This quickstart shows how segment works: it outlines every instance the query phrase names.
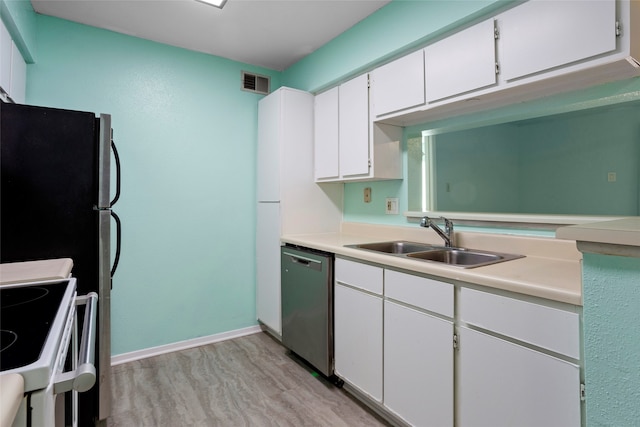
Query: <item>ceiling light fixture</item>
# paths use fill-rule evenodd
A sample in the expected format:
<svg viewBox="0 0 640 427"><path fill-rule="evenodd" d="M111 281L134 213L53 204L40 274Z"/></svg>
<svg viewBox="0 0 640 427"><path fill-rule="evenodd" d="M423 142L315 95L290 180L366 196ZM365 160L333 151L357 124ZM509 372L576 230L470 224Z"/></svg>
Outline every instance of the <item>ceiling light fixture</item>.
<svg viewBox="0 0 640 427"><path fill-rule="evenodd" d="M197 0L197 1L222 9L226 3L227 0Z"/></svg>

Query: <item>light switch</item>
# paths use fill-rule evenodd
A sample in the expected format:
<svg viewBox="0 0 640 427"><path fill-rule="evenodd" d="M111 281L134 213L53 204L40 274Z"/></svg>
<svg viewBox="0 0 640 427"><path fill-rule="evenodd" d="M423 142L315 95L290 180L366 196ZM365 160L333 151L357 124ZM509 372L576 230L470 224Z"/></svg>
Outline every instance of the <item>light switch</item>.
<svg viewBox="0 0 640 427"><path fill-rule="evenodd" d="M398 214L398 198L387 198L386 201L386 214Z"/></svg>

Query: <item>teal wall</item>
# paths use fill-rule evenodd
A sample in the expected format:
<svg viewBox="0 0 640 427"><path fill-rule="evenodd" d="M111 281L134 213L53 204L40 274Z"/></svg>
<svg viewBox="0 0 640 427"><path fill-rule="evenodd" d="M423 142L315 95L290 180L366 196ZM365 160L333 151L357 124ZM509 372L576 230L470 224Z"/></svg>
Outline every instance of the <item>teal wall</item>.
<svg viewBox="0 0 640 427"><path fill-rule="evenodd" d="M524 196L520 205L520 212L636 216L640 215L640 103L630 103L568 114L535 120L517 132L520 150L520 190ZM608 172L615 172L617 176L616 182L608 182Z"/></svg>
<svg viewBox="0 0 640 427"><path fill-rule="evenodd" d="M46 16L37 15L37 63L28 66L27 102L36 105L111 113L115 139L122 162L122 195L115 208L123 223L123 253L113 284L112 299L113 354L119 354L255 325L255 272L253 266L255 247L255 182L257 103L261 96L240 90L241 69L273 76L274 87L279 85L279 73L216 57L147 41Z"/></svg>
<svg viewBox="0 0 640 427"><path fill-rule="evenodd" d="M22 55L24 60L28 63L33 63L36 56L36 16L29 0L0 0L0 16L11 35L11 36Z"/></svg>
<svg viewBox="0 0 640 427"><path fill-rule="evenodd" d="M587 396L586 403L588 426L636 426L640 417L640 371L639 367L640 353L640 276L640 258L600 255L585 253L583 260L583 285L585 345L585 376Z"/></svg>
<svg viewBox="0 0 640 427"><path fill-rule="evenodd" d="M457 132L441 134L434 136L435 145L437 197L435 210L444 211L483 212L497 212L518 213L521 196L519 189L519 142L513 138L513 128L509 126L493 126Z"/></svg>
<svg viewBox="0 0 640 427"><path fill-rule="evenodd" d="M437 174L437 210L444 211L605 215L636 216L640 214L640 102L629 102L580 111L435 135ZM608 172L616 172L616 182L608 182Z"/></svg>

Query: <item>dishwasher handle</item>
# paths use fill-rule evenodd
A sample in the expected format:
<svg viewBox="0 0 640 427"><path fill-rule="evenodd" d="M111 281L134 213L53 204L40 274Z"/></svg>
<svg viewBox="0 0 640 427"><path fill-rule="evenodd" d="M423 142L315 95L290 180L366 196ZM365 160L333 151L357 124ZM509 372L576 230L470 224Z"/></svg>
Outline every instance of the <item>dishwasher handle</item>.
<svg viewBox="0 0 640 427"><path fill-rule="evenodd" d="M320 271L322 268L322 261L306 257L296 254L290 252L282 251L283 255L290 257L291 262Z"/></svg>

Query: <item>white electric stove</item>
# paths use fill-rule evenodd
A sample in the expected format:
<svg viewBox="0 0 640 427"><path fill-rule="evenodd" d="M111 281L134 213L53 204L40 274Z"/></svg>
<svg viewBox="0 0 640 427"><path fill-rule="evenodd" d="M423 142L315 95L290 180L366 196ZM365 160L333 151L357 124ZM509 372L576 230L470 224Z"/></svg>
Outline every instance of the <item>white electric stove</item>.
<svg viewBox="0 0 640 427"><path fill-rule="evenodd" d="M97 295L93 293L78 298L76 291L76 278L70 279L32 282L0 286L0 367L2 374L15 373L23 377L25 394L12 426L33 426L52 427L62 425L77 425L77 392L89 390L95 382L94 356L95 352L95 326ZM86 305L81 342L78 349L78 334L77 309L78 305ZM72 413L65 416L65 408L69 408Z"/></svg>

